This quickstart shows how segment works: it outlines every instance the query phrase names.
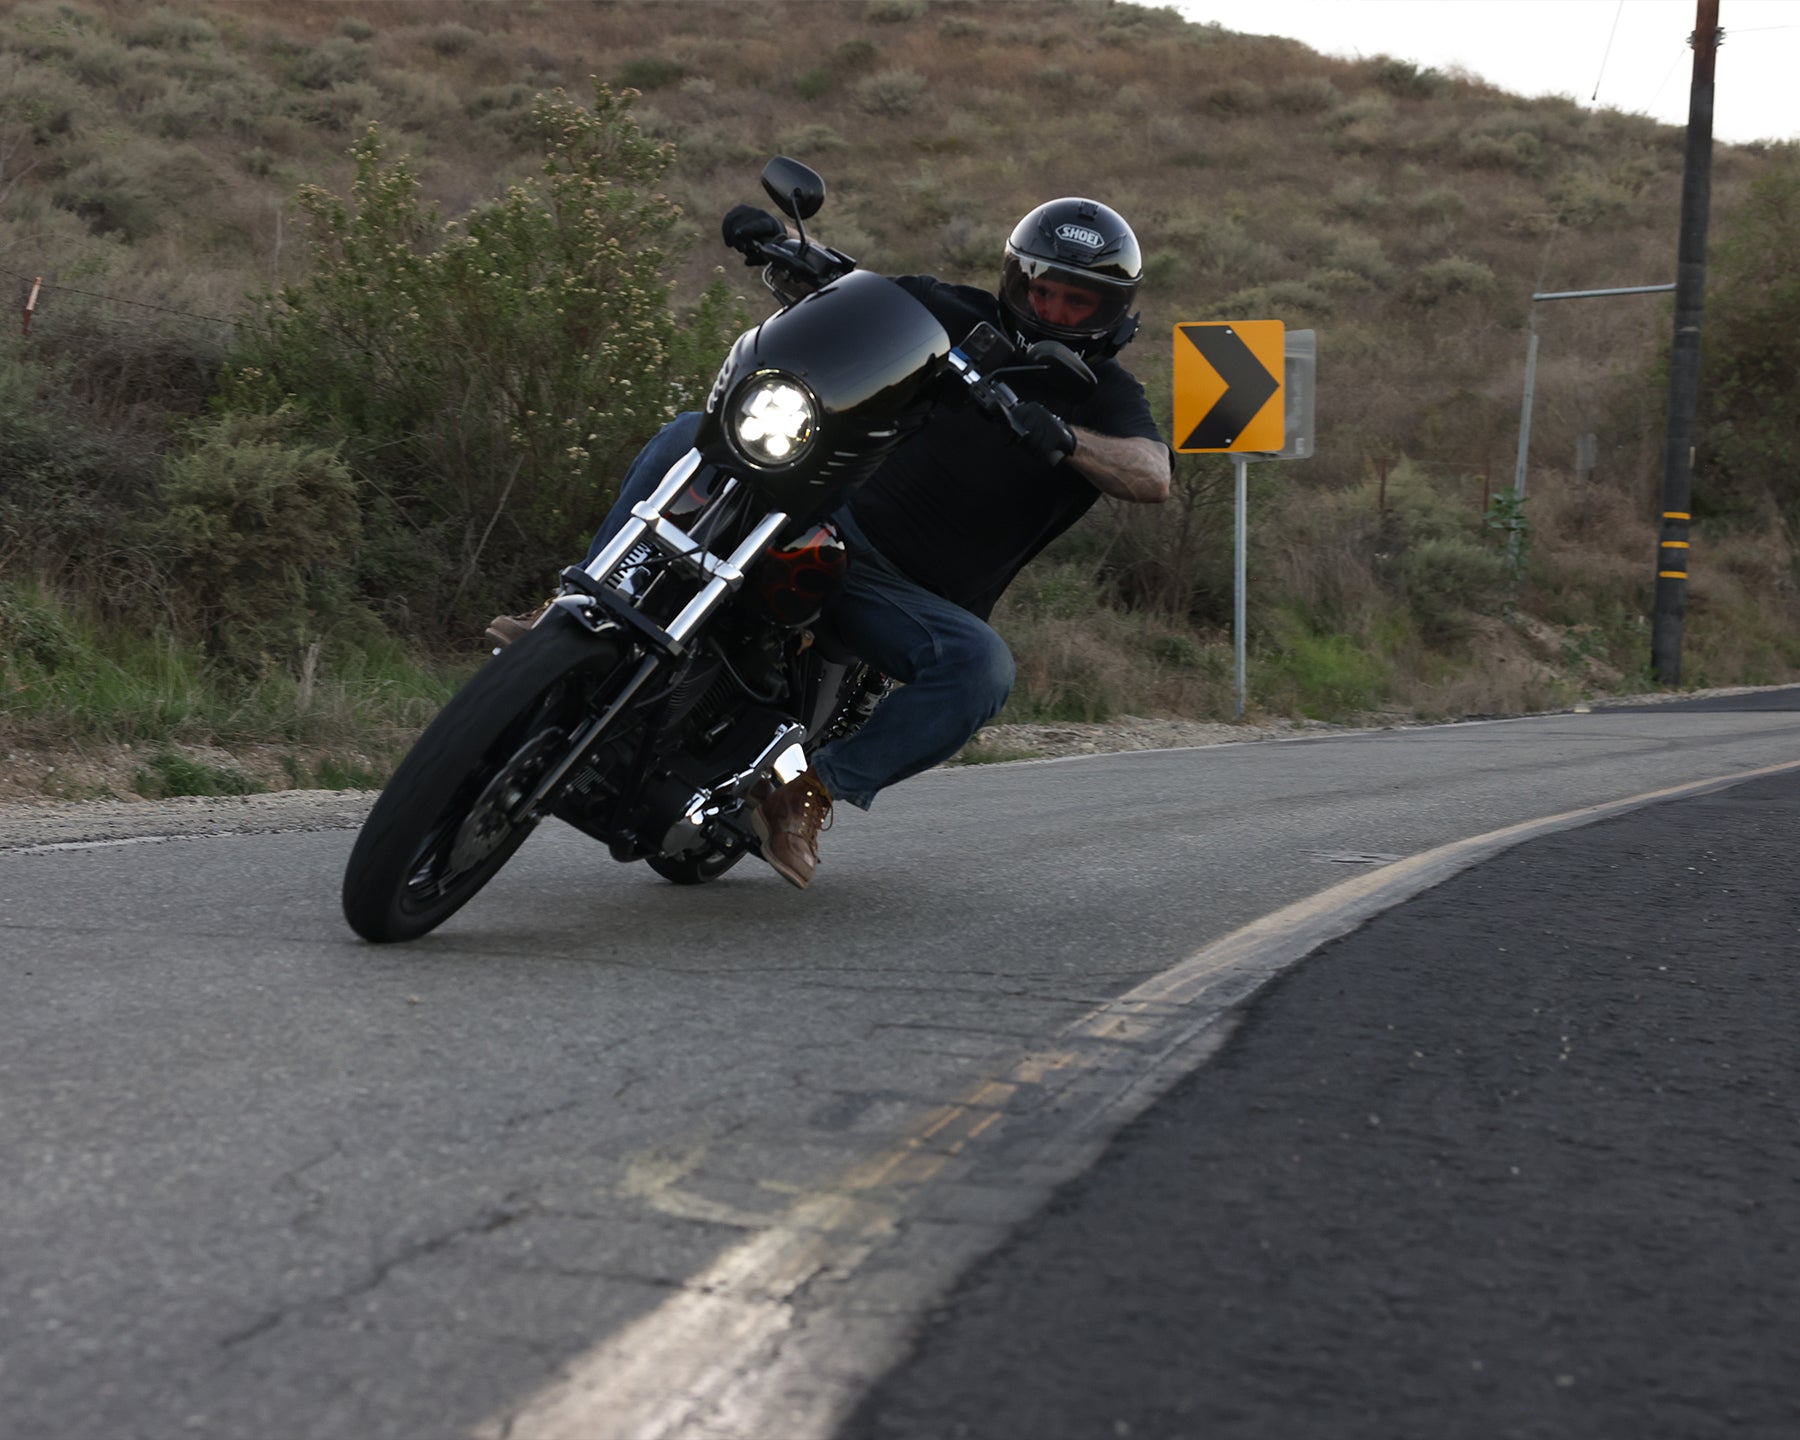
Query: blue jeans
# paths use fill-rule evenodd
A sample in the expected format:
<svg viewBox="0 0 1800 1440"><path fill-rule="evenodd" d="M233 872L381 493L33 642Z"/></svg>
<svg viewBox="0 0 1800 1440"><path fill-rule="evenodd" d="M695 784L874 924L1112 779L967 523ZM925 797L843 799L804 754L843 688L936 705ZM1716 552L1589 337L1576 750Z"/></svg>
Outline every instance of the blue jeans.
<svg viewBox="0 0 1800 1440"><path fill-rule="evenodd" d="M832 517L850 552L846 584L829 611L833 628L860 658L900 682L863 729L810 755L812 769L835 798L867 810L880 790L949 759L1004 706L1016 675L1011 654L1003 639L979 617L914 583L871 545L845 506ZM690 449L702 416L690 411L667 425L635 458L622 482L619 497L594 539L588 560L627 522L631 507L649 496L668 469Z"/></svg>

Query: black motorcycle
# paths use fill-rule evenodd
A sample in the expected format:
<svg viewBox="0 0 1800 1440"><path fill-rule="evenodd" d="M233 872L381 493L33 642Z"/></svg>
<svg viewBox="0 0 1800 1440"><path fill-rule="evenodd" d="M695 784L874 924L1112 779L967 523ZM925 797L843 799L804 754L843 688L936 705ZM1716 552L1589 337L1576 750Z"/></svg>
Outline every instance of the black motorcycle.
<svg viewBox="0 0 1800 1440"><path fill-rule="evenodd" d="M544 817L553 815L680 885L712 881L758 847L749 809L763 792L803 772L809 752L864 725L892 684L832 636L828 606L845 573L847 553L829 518L949 393L1005 423L1017 399L1001 378L1010 371L1060 369L1092 384L1092 373L1066 346L1040 341L1021 356L997 330L982 324L955 346L935 316L903 288L806 237L805 224L824 202L825 182L807 167L781 156L766 167L761 183L798 232L741 246L784 308L736 340L712 387L696 442L590 563L561 572L561 592L537 624L478 671L429 725L379 797L353 848L343 884L347 921L369 941L412 940L444 922L500 870Z"/></svg>

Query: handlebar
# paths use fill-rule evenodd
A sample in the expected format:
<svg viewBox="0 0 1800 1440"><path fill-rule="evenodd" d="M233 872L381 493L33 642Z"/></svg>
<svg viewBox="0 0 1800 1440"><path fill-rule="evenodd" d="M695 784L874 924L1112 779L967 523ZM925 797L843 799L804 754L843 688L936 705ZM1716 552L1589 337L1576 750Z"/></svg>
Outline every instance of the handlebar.
<svg viewBox="0 0 1800 1440"><path fill-rule="evenodd" d="M1096 382L1092 371L1080 357L1057 341L1034 342L1021 357L1012 343L990 325L982 323L950 352L949 365L962 381L971 402L988 418L1005 424L1042 460L1055 464L1067 453L1066 444L1046 443L1036 428L1044 422L1042 414L1027 420L1016 414L1022 402L1016 393L1001 377L1008 374L1061 372L1064 378L1090 387ZM1061 425L1066 435L1067 425L1051 412L1051 419Z"/></svg>
<svg viewBox="0 0 1800 1440"><path fill-rule="evenodd" d="M790 303L856 269L856 262L844 253L808 241L785 236L775 239L750 241L739 247L749 264L765 263L765 284L785 303ZM786 280L797 295L782 285Z"/></svg>

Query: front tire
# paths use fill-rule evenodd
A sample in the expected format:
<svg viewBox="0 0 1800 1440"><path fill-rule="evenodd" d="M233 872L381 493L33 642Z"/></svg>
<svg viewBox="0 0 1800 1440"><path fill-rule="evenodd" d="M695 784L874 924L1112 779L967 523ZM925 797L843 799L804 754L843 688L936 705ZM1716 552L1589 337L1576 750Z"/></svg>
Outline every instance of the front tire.
<svg viewBox="0 0 1800 1440"><path fill-rule="evenodd" d="M518 816L516 807L563 754L572 731L593 712L592 701L619 669L626 649L616 634L595 635L570 618L555 613L501 652L460 690L429 725L379 797L353 847L343 881L343 909L351 928L367 940L382 943L410 940L431 931L468 902L500 870L534 829L537 820Z"/></svg>

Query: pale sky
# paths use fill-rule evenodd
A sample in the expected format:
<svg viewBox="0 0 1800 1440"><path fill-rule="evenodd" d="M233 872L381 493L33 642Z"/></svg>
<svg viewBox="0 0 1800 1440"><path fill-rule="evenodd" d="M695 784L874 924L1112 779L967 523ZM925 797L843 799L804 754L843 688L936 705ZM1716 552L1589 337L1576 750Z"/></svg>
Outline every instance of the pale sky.
<svg viewBox="0 0 1800 1440"><path fill-rule="evenodd" d="M1693 53L1687 44L1697 16L1697 0L1249 0L1161 0L1194 21L1215 21L1231 31L1292 37L1323 53L1350 57L1385 54L1443 70L1455 65L1520 96L1566 95L1588 106L1598 84L1597 106L1644 114L1668 124L1687 124ZM1800 140L1800 0L1719 0L1719 24L1726 34L1716 62L1714 132L1716 141Z"/></svg>

